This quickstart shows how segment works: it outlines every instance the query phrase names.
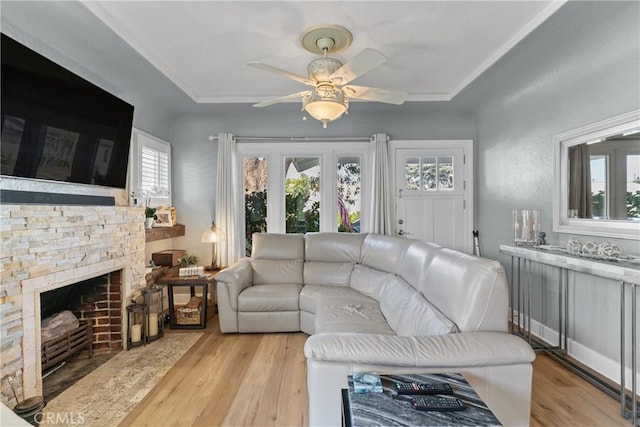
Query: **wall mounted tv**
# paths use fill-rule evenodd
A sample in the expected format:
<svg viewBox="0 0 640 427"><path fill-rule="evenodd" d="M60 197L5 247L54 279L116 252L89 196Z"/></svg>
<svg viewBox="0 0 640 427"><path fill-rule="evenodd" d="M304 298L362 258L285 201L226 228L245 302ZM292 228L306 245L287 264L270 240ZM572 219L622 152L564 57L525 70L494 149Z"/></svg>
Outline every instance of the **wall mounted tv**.
<svg viewBox="0 0 640 427"><path fill-rule="evenodd" d="M133 117L133 106L51 61L2 33L1 40L1 142L0 146L1 160L0 174L9 176L125 188Z"/></svg>

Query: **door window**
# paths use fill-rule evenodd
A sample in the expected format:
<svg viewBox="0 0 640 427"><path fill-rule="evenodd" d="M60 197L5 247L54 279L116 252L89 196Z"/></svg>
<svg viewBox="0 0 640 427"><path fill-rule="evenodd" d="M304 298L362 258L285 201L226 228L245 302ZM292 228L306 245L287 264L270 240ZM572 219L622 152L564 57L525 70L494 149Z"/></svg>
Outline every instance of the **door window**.
<svg viewBox="0 0 640 427"><path fill-rule="evenodd" d="M454 190L454 160L452 156L422 156L418 157L408 156L405 161L404 175L405 190L412 191L449 191Z"/></svg>

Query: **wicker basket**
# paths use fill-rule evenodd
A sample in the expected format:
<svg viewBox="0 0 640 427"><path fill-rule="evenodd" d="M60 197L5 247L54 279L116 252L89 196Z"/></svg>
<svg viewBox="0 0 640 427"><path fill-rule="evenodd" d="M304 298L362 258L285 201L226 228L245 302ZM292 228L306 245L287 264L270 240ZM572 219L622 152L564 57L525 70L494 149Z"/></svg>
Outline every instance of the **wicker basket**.
<svg viewBox="0 0 640 427"><path fill-rule="evenodd" d="M191 308L184 306L179 306L175 308L176 324L181 325L199 325L201 322L201 308Z"/></svg>
<svg viewBox="0 0 640 427"><path fill-rule="evenodd" d="M176 321L176 325L198 325L202 323L202 298L198 297L193 297L189 304L177 306L174 309L174 313ZM212 300L207 300L207 320L212 317L215 308Z"/></svg>

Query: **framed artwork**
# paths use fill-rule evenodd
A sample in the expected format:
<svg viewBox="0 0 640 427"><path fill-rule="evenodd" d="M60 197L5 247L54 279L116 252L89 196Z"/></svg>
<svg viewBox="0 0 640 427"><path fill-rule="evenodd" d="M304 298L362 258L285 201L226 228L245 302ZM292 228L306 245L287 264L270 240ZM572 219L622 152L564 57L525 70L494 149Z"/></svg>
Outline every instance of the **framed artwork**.
<svg viewBox="0 0 640 427"><path fill-rule="evenodd" d="M154 223L154 227L171 227L174 225L170 209L158 209L156 213L156 218Z"/></svg>

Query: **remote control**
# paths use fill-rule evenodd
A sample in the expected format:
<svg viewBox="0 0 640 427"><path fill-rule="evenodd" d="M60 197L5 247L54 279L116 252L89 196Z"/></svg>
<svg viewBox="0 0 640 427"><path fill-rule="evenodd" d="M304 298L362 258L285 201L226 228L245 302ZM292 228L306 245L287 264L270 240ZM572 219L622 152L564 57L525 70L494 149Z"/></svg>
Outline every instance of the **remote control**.
<svg viewBox="0 0 640 427"><path fill-rule="evenodd" d="M453 394L453 389L449 384L443 383L418 383L413 382L409 383L396 383L396 388L398 395L418 395Z"/></svg>
<svg viewBox="0 0 640 427"><path fill-rule="evenodd" d="M453 398L429 396L427 397L418 398L412 401L412 407L417 410L430 411L459 411L465 409L464 405L459 399Z"/></svg>

